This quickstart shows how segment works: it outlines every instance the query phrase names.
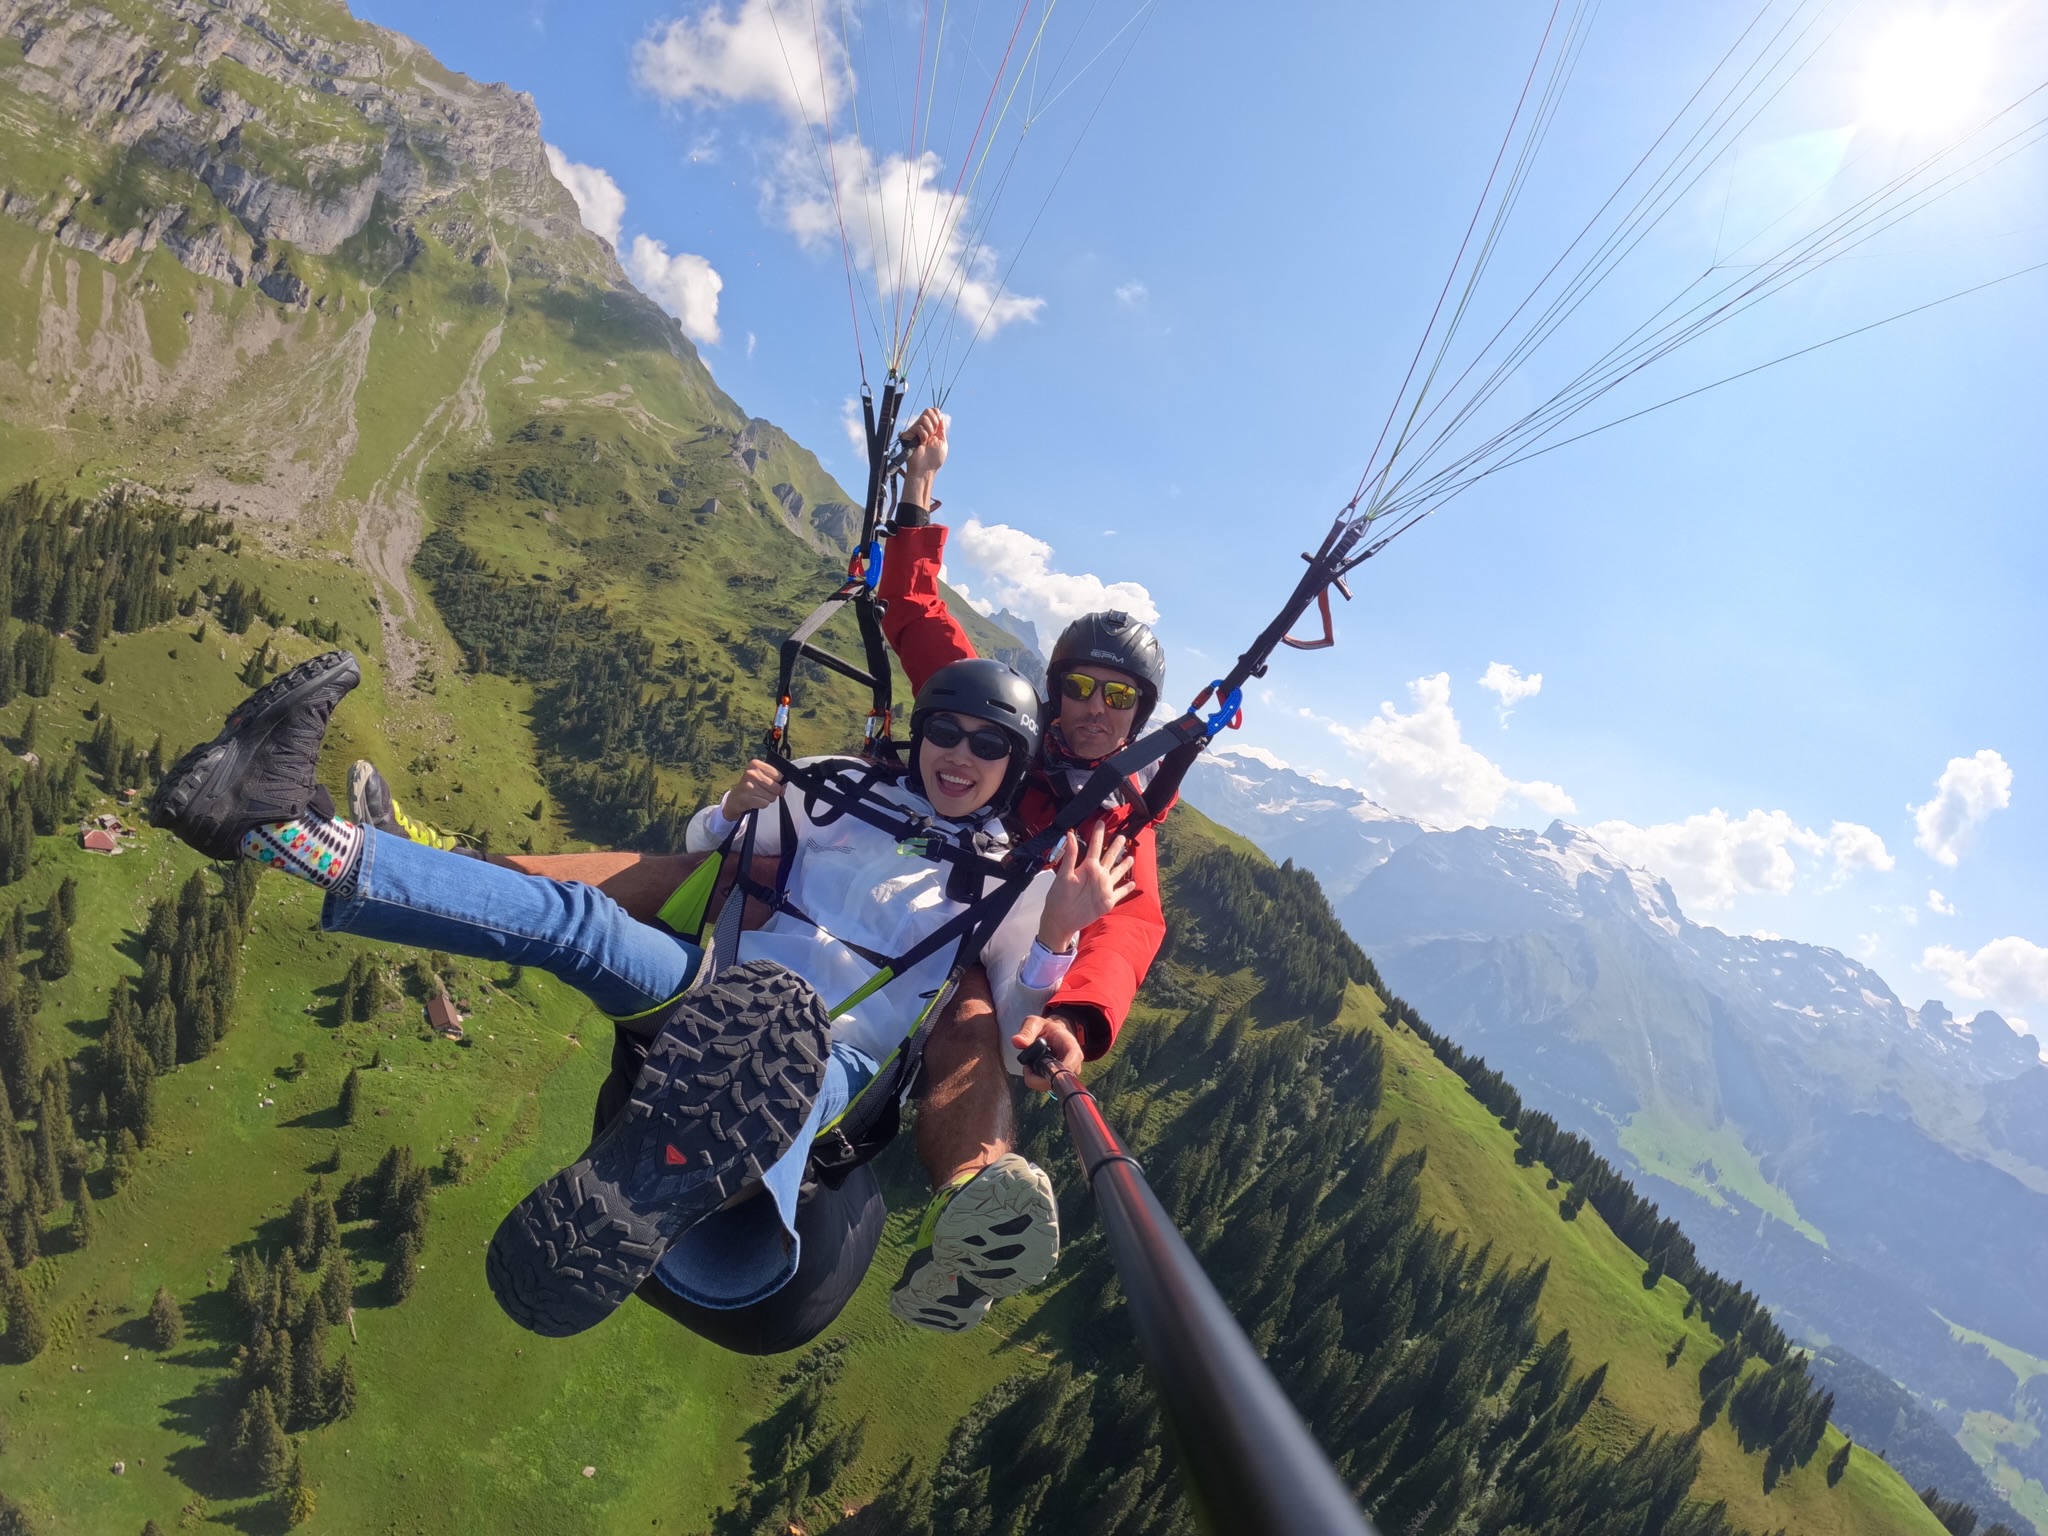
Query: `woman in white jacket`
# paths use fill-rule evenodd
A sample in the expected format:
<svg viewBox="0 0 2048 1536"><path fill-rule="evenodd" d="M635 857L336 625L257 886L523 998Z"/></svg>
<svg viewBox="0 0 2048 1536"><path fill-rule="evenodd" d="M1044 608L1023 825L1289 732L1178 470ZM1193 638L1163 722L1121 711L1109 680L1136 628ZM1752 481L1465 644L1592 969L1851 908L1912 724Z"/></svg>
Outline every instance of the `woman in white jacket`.
<svg viewBox="0 0 2048 1536"><path fill-rule="evenodd" d="M755 817L751 852L783 860L772 916L737 942L738 965L707 992L693 991L667 1013L630 1101L580 1162L543 1184L504 1221L487 1264L498 1299L523 1324L551 1334L588 1327L635 1290L687 1324L728 1341L738 1311L778 1345L813 1334L841 1308L865 1268L844 1209L823 1233L801 1222L808 1150L924 1021L956 961L982 963L1006 1031L1042 1009L1070 963L1078 932L1129 891L1129 864L1119 844L1082 855L1070 839L1055 870L1040 871L976 954L949 944L875 985L885 962L907 954L995 887L995 878L934 856L937 843L993 860L1009 848L1000 817L1038 748L1040 700L1027 682L999 662L969 659L941 669L918 695L911 719L909 772L892 784L859 759L814 758L798 764L831 785L866 784L865 801L917 826L912 839L785 782L773 766L756 760L730 792L691 821L686 845L700 853L731 843L745 816ZM1013 1153L966 1177L934 1206L891 1309L907 1321L955 1331L977 1323L991 1301L1043 1280L1057 1255L1057 1217L1049 1179ZM796 1284L807 1239L830 1244L831 1284ZM737 1075L717 1054L738 1042L745 1069ZM811 1203L828 1198L813 1181Z"/></svg>
<svg viewBox="0 0 2048 1536"><path fill-rule="evenodd" d="M633 1087L581 1160L542 1184L505 1219L488 1252L487 1273L502 1307L533 1331L562 1336L594 1325L636 1291L695 1330L738 1350L793 1349L825 1326L852 1293L880 1236L880 1192L865 1167L831 1185L804 1180L810 1144L862 1090L916 1020L950 963L939 955L829 1014L873 976L858 951L898 956L968 906L923 842L897 843L853 815L819 815L792 797L788 900L822 927L784 911L741 943L741 964L701 978L697 946L637 920L593 887L521 874L341 820L314 775L329 715L360 677L354 656L336 651L295 668L243 702L213 741L191 749L162 780L151 818L213 858L248 858L323 887L322 928L545 970L574 986L623 1026ZM965 661L941 670L920 691L912 715L910 772L880 796L929 820L926 836L1004 849L999 815L1037 749L1040 701L1029 684L995 662ZM953 1199L966 1245L937 1242L922 1292L937 1310L917 1321L958 1327L1050 1268L1057 1233L1043 1174L986 1171ZM980 956L1010 1020L1034 1010L1060 978L1077 933L1128 891L1128 863L1117 846L1080 855L1070 842L1054 871L1041 872ZM763 810L756 849L779 847L782 785L758 763L691 827L693 847L711 839L724 819Z"/></svg>

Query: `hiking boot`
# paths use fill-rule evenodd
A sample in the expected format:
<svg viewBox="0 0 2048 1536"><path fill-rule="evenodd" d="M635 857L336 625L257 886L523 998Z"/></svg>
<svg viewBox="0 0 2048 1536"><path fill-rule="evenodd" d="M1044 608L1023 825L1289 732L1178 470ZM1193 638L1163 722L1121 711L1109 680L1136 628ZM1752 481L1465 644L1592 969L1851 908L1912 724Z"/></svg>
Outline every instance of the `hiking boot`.
<svg viewBox="0 0 2048 1536"><path fill-rule="evenodd" d="M148 814L151 824L168 829L209 858L229 860L239 857L242 835L255 826L291 819L332 801L315 800L318 755L333 708L360 680L359 664L351 653L335 650L300 664L259 689L232 712L216 738L185 753L165 775L151 799Z"/></svg>
<svg viewBox="0 0 2048 1536"><path fill-rule="evenodd" d="M499 1305L520 1326L549 1337L572 1336L602 1321L635 1292L677 1237L753 1183L794 1146L820 1089L830 1051L830 1021L820 997L801 977L769 961L756 960L729 968L705 987L685 992L655 1038L628 1101L579 1161L541 1184L503 1220L487 1251L486 1276Z"/></svg>
<svg viewBox="0 0 2048 1536"><path fill-rule="evenodd" d="M359 759L352 764L347 779L352 818L357 822L429 847L475 857L483 855L462 845L458 837L407 815L399 805L382 773L369 761Z"/></svg>
<svg viewBox="0 0 2048 1536"><path fill-rule="evenodd" d="M950 1332L964 1331L981 1321L992 1300L1010 1297L1044 1280L1054 1267L1059 1245L1057 1206L1049 1177L1018 1154L1009 1152L974 1175L939 1192L927 1208L913 1252L891 1296L890 1311L905 1323Z"/></svg>

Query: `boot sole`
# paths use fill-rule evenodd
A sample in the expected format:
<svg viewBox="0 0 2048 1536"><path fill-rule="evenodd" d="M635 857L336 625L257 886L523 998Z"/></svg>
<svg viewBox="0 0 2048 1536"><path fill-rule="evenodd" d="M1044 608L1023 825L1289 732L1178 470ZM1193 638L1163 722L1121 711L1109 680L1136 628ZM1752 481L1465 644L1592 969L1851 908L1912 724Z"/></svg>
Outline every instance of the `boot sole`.
<svg viewBox="0 0 2048 1536"><path fill-rule="evenodd" d="M216 810L231 788L248 751L268 737L268 728L319 690L334 689L337 701L360 682L360 668L352 652L336 651L312 658L272 680L237 707L214 739L188 751L169 769L150 802L151 824L181 833L190 822L220 822ZM237 849L212 838L193 845L216 859L236 857Z"/></svg>
<svg viewBox="0 0 2048 1536"><path fill-rule="evenodd" d="M726 969L704 991L687 993L655 1039L627 1104L578 1162L541 1184L502 1221L486 1255L486 1276L499 1305L520 1327L547 1337L570 1337L604 1320L638 1290L674 1240L764 1173L793 1147L823 1082L831 1025L817 993L795 974L768 961L753 961Z"/></svg>

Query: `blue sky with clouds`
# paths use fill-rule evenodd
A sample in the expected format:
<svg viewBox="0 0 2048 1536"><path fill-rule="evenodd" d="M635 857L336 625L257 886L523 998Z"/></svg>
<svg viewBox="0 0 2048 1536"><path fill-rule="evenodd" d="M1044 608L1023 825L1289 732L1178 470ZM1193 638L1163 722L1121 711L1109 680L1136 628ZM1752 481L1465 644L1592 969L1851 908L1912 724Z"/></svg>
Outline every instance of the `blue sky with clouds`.
<svg viewBox="0 0 2048 1536"><path fill-rule="evenodd" d="M957 449L940 487L957 534L952 575L1048 623L1112 585L1157 607L1179 687L1192 694L1257 629L1358 477L1425 328L1545 31L1573 14L1528 0L1260 9L1195 0L1062 0L1051 12L958 4L934 63L935 9L867 0L844 36L807 0L569 6L371 2L358 13L417 37L452 67L532 92L569 178L640 283L685 320L724 387L859 480L843 414L859 382L845 262L855 263L867 369L879 380L895 252L957 297L924 312L987 320L950 397ZM2034 272L1851 339L1502 472L1451 503L1360 571L1335 652L1283 655L1248 710L1244 739L1427 819L1541 826L1560 812L1671 879L1695 918L1830 944L1873 960L1904 997L2003 1007L2048 1034L2048 728L2043 719L2048 272ZM1989 0L1656 7L1632 0L1599 11L1461 336L1483 338L1504 320L1755 17L1799 49L1572 322L1506 376L1491 419L1510 420L1695 281L1736 279L2048 77L2048 20ZM1564 435L2048 258L2048 146L2032 146L2044 93L1974 143L2006 147L1889 230L1636 375ZM1004 59L1032 61L1018 92L978 115ZM891 238L892 217L929 230L963 209L962 239Z"/></svg>

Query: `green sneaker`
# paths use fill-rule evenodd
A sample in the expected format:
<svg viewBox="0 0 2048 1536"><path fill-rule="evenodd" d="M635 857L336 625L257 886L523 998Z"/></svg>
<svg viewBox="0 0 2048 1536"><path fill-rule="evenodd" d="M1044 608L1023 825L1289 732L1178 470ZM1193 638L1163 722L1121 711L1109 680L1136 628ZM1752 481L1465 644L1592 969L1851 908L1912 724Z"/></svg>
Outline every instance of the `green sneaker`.
<svg viewBox="0 0 2048 1536"><path fill-rule="evenodd" d="M993 1300L1009 1297L1043 1281L1052 1271L1059 1249L1057 1205L1048 1175L1013 1152L938 1192L926 1209L912 1254L891 1295L890 1312L905 1323L947 1332L963 1332L980 1322Z"/></svg>
<svg viewBox="0 0 2048 1536"><path fill-rule="evenodd" d="M348 785L351 816L358 822L433 848L478 856L461 845L458 837L409 816L400 808L388 784L374 764L366 760L356 760L349 771Z"/></svg>

